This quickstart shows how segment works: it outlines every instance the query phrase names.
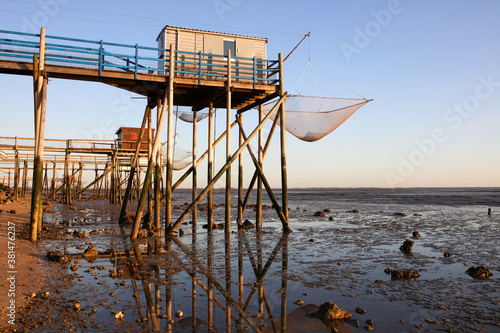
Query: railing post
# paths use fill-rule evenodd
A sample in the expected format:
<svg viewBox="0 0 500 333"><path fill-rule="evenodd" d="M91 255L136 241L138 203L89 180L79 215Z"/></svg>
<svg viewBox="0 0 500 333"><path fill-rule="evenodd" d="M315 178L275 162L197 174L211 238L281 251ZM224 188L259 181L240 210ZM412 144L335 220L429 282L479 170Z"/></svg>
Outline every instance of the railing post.
<svg viewBox="0 0 500 333"><path fill-rule="evenodd" d="M254 55L253 60L253 87L255 90L256 84L256 59Z"/></svg>
<svg viewBox="0 0 500 333"><path fill-rule="evenodd" d="M198 82L201 86L202 69L202 54L200 50L199 53L199 71L198 76L199 74Z"/></svg>
<svg viewBox="0 0 500 333"><path fill-rule="evenodd" d="M136 44L135 47L135 64L134 79L137 79L138 60L138 44Z"/></svg>
<svg viewBox="0 0 500 333"><path fill-rule="evenodd" d="M103 50L103 46L102 48L103 43L102 38L99 43L100 44L99 51L99 61L98 65L99 69L99 76L103 75L102 74L103 65L104 59Z"/></svg>

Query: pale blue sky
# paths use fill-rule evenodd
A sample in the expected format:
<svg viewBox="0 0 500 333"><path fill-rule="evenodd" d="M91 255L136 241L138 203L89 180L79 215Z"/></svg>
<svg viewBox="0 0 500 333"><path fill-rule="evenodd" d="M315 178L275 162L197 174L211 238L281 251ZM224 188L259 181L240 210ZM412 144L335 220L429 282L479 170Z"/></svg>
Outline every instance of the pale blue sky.
<svg viewBox="0 0 500 333"><path fill-rule="evenodd" d="M310 58L320 92L314 83L313 70L307 69L296 93L336 97L357 97L345 84L373 102L363 107L333 133L316 143L302 142L289 134L287 141L289 187L330 187L496 186L500 186L500 42L498 38L500 3L496 1L446 1L418 0L385 1L260 1L238 0L178 1L147 1L3 0L0 12L0 29L32 32L44 24L48 34L87 39L156 46L155 39L164 25L228 32L269 38L267 58L277 58L278 52L288 53L306 32L312 34L287 61L285 69L286 90L294 92L305 65ZM131 99L131 94L102 84L54 80L49 83L46 138L86 138L100 135L110 140L118 126L139 126L145 101ZM33 136L32 78L1 74L0 79L0 136ZM272 185L279 185L279 171L276 167L278 150L273 148L269 153L267 173ZM189 125L179 123L179 145L189 149L191 133ZM200 137L206 137L201 128ZM223 111L218 120L223 121Z"/></svg>

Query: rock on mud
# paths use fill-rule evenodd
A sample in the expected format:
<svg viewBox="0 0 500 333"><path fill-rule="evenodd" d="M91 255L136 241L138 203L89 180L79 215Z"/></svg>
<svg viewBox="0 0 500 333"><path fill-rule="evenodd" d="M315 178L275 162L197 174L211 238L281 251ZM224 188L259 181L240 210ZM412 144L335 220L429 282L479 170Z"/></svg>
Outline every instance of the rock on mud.
<svg viewBox="0 0 500 333"><path fill-rule="evenodd" d="M401 251L405 253L411 253L412 251L412 247L414 243L415 242L408 239L406 239L403 244L400 248Z"/></svg>
<svg viewBox="0 0 500 333"><path fill-rule="evenodd" d="M418 271L413 270L409 269L395 270L389 269L391 268L387 268L383 271L387 274L391 274L391 280L409 280L414 278L418 278L420 275Z"/></svg>
<svg viewBox="0 0 500 333"><path fill-rule="evenodd" d="M405 213L401 212L398 212L394 213L394 216L398 216L403 217L407 216Z"/></svg>
<svg viewBox="0 0 500 333"><path fill-rule="evenodd" d="M61 264L65 264L71 261L71 258L60 251L52 251L47 253L47 257L49 261L57 262L57 263Z"/></svg>
<svg viewBox="0 0 500 333"><path fill-rule="evenodd" d="M311 312L307 316L315 318L319 318L319 319L328 321L335 320L347 320L353 317L350 312L344 310L340 307L332 302L324 302L316 311Z"/></svg>
<svg viewBox="0 0 500 333"><path fill-rule="evenodd" d="M252 222L247 219L243 222L242 227L244 229L256 228L255 227L255 226Z"/></svg>
<svg viewBox="0 0 500 333"><path fill-rule="evenodd" d="M326 215L324 211L318 211L314 213L314 216L319 217L325 217Z"/></svg>
<svg viewBox="0 0 500 333"><path fill-rule="evenodd" d="M480 265L482 266L475 267L471 267L465 272L469 275L475 279L479 279L482 280L487 279L491 276L493 275L489 270L487 267Z"/></svg>
<svg viewBox="0 0 500 333"><path fill-rule="evenodd" d="M94 246L90 245L84 252L83 256L86 257L97 257L98 253L97 249Z"/></svg>

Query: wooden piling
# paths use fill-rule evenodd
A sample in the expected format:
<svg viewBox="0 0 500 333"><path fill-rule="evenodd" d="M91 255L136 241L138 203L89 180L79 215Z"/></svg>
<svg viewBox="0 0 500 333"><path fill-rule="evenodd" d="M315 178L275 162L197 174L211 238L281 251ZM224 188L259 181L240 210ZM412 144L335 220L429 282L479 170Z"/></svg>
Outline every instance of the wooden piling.
<svg viewBox="0 0 500 333"><path fill-rule="evenodd" d="M262 230L262 181L259 175L257 182L257 188L256 211L256 231L259 232ZM263 167L263 151L262 147L263 139L263 132L261 128L258 134L258 162L261 168ZM260 123L263 116L263 106L259 104L258 115L258 119Z"/></svg>
<svg viewBox="0 0 500 333"><path fill-rule="evenodd" d="M197 146L197 111L193 111L193 131L192 136L193 134L192 141L192 165L193 169L192 174L192 200L194 201L197 196L197 156L196 152ZM197 220L197 205L195 205L193 209L192 218L192 228L194 234L196 232Z"/></svg>
<svg viewBox="0 0 500 333"><path fill-rule="evenodd" d="M122 205L119 219L119 223L123 223L126 215L126 211L128 199L131 195L133 184L134 176L136 173L138 161L138 158L141 146L142 138L144 134L147 120L151 111L150 105L147 105L145 111L142 122L140 131L136 143L136 148L133 159L132 159L130 172L127 187L125 191L124 197ZM96 179L97 177L97 164L96 166Z"/></svg>
<svg viewBox="0 0 500 333"><path fill-rule="evenodd" d="M153 213L153 195L152 186L153 184L152 179L148 188L147 211L147 217L148 223L151 227L152 225ZM151 112L148 117L148 160L151 160L152 154L152 140L153 140L151 132L152 132L152 121ZM156 170L156 157L153 161L153 171ZM151 178L153 175L152 173Z"/></svg>
<svg viewBox="0 0 500 333"><path fill-rule="evenodd" d="M163 147L159 146L157 152L157 156L155 165L154 180L154 230L159 233L160 230L160 223L161 193L161 189L162 157L162 148ZM161 99L158 98L157 105L157 109L156 116L157 114L156 126L157 130L160 126L160 119Z"/></svg>
<svg viewBox="0 0 500 333"><path fill-rule="evenodd" d="M214 137L213 132L214 128L213 117L213 102L211 102L209 106L208 125L208 156L207 179L207 184L212 183L213 173L213 139ZM208 230L211 232L214 221L213 190L212 188L208 190L207 203L207 216Z"/></svg>
<svg viewBox="0 0 500 333"><path fill-rule="evenodd" d="M17 201L19 198L19 173L20 169L19 162L19 154L17 148L15 151L15 157L14 176L14 201ZM17 137L16 140L17 142Z"/></svg>
<svg viewBox="0 0 500 333"><path fill-rule="evenodd" d="M51 184L51 190L50 195L52 199L55 199L55 192L56 174L56 163L57 162L53 161L53 166Z"/></svg>
<svg viewBox="0 0 500 333"><path fill-rule="evenodd" d="M238 210L237 217L237 224L241 226L243 223L243 157L241 153L238 159L238 199L237 212ZM239 145L240 147L243 143L243 137L241 133L241 131L239 131ZM243 115L241 115L240 117L241 123L241 127L243 123Z"/></svg>
<svg viewBox="0 0 500 333"><path fill-rule="evenodd" d="M172 189L173 167L173 144L174 138L173 109L174 103L173 99L174 95L175 64L174 60L174 48L173 44L170 44L169 65L169 81L168 88L166 91L166 97L168 96L164 103L164 104L168 101L168 113L167 146L166 179L166 192L165 215L165 230L170 227L171 223L172 207ZM167 237L167 233L165 233L165 237Z"/></svg>
<svg viewBox="0 0 500 333"><path fill-rule="evenodd" d="M28 161L25 160L24 162L23 171L22 192L22 197L25 198L26 198L27 190L28 168Z"/></svg>
<svg viewBox="0 0 500 333"><path fill-rule="evenodd" d="M30 224L30 239L33 243L37 241L37 235L38 231L41 227L43 216L42 199L43 195L42 191L43 179L43 155L44 137L47 89L47 80L44 73L45 51L45 28L41 27L39 51L40 63L35 53L33 60L34 87L35 129L35 153L33 171L33 177Z"/></svg>
<svg viewBox="0 0 500 333"><path fill-rule="evenodd" d="M232 50L228 49L227 60L227 76L226 89L227 95L226 118L226 162L228 162L231 156L231 110L232 108L231 99L231 51ZM226 171L226 178L225 201L225 232L228 233L230 232L231 208L231 166L230 164Z"/></svg>

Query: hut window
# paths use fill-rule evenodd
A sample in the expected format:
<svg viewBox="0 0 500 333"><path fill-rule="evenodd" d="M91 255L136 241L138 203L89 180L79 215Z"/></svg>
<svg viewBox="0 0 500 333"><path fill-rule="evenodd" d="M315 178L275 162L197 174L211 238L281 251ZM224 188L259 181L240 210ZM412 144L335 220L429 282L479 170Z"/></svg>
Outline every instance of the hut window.
<svg viewBox="0 0 500 333"><path fill-rule="evenodd" d="M131 133L131 139L137 139L137 137L136 133Z"/></svg>
<svg viewBox="0 0 500 333"><path fill-rule="evenodd" d="M226 56L227 58L228 53L228 49L232 50L231 51L231 57L234 57L236 53L236 41L234 40L224 40L224 45L223 43L224 51L224 56Z"/></svg>

